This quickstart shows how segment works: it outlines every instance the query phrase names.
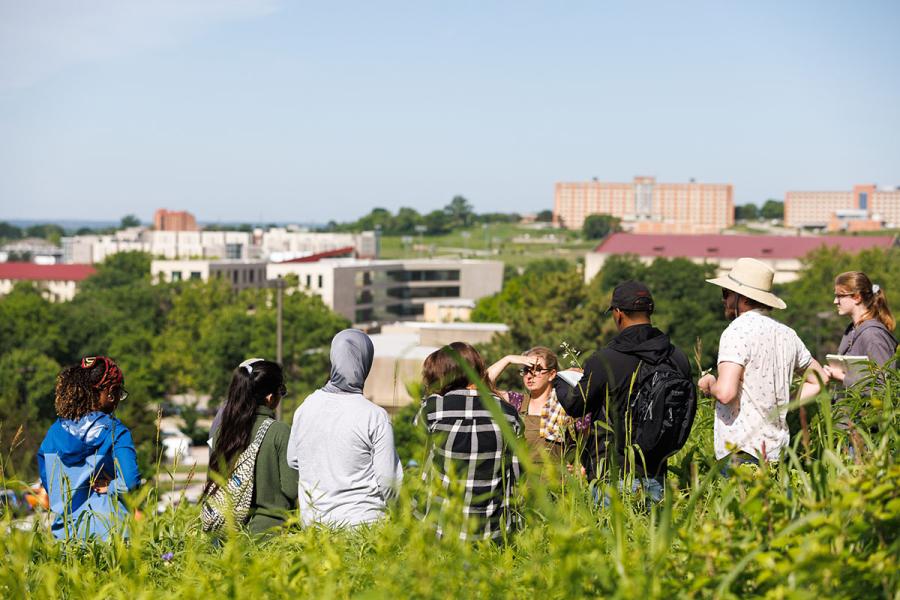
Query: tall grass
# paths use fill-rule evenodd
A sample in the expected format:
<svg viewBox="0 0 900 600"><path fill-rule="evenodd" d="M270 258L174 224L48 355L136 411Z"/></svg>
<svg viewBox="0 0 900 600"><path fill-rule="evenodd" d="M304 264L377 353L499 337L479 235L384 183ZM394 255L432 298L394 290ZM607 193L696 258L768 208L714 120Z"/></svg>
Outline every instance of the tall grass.
<svg viewBox="0 0 900 600"><path fill-rule="evenodd" d="M640 496L620 493L614 484L604 487L611 500L607 508L595 505L590 487L579 477L561 470L559 485L546 485L532 476L522 488L526 527L506 544L460 542L451 536L437 540L431 523L416 519L413 500L424 492L417 472L407 472L402 491L385 522L355 530L303 529L295 520L282 532L260 539L230 531L218 544L198 530L198 508L184 504L159 514L146 506L144 519L129 522L131 541L59 544L40 524L22 531L6 515L0 540L0 596L7 598L157 597L163 594L186 598L287 596L324 598L361 597L521 597L566 598L581 597L644 598L700 597L845 598L899 598L900 467L897 463L897 400L900 395L900 372L883 369L878 385L868 396L855 391L841 401L850 416L842 425L832 421L834 409L827 393L794 409L806 413L784 459L780 463L738 467L727 480L719 475L719 466L711 456L712 404L702 404L689 445L671 459L666 500L649 508ZM155 489L131 497L133 504L154 506Z"/></svg>

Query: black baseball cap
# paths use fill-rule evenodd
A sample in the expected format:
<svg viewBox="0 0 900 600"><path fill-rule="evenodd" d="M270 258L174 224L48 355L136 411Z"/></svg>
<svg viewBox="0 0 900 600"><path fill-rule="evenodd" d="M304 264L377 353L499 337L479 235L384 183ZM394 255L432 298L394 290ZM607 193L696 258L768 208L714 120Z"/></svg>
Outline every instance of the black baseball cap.
<svg viewBox="0 0 900 600"><path fill-rule="evenodd" d="M630 280L620 284L614 289L609 307L606 312L616 309L627 311L631 311L652 312L654 307L653 299L649 289L643 284L637 281Z"/></svg>

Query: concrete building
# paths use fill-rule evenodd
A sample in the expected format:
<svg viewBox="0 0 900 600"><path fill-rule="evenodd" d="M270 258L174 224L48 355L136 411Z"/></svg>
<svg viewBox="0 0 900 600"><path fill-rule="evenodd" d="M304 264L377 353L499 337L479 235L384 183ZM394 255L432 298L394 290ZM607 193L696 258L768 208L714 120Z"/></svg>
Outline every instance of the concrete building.
<svg viewBox="0 0 900 600"><path fill-rule="evenodd" d="M35 283L41 291L43 296L52 302L70 301L75 296L79 284L88 277L96 272L94 266L82 264L64 265L60 264L46 265L18 262L5 262L0 264L0 296L4 296L11 292L16 284L23 281L30 281Z"/></svg>
<svg viewBox="0 0 900 600"><path fill-rule="evenodd" d="M125 251L138 251L147 252L157 258L174 259L256 259L271 260L275 262L340 250L339 255L351 255L359 257L377 257L379 241L377 233L372 231L355 234L315 233L275 228L266 231L258 230L253 233L242 231L156 231L134 226L108 235L87 235L62 238L62 255L64 263L100 263L109 255Z"/></svg>
<svg viewBox="0 0 900 600"><path fill-rule="evenodd" d="M227 260L152 260L151 265L151 276L153 281L173 282L194 280L207 281L212 278L223 279L231 284L233 290L238 291L248 288L254 288L267 287L268 283L266 279L266 263L261 261L233 259Z"/></svg>
<svg viewBox="0 0 900 600"><path fill-rule="evenodd" d="M62 248L42 238L26 238L7 243L0 248L0 262L5 262L9 260L24 262L31 262L44 265L50 265L62 262L63 254Z"/></svg>
<svg viewBox="0 0 900 600"><path fill-rule="evenodd" d="M267 269L268 279L294 275L298 277L298 288L321 296L325 304L354 323L363 324L401 320L423 320L427 301L464 298L472 301L501 291L503 279L503 263L499 261L459 260L396 260L324 259L312 262L269 263Z"/></svg>
<svg viewBox="0 0 900 600"><path fill-rule="evenodd" d="M384 325L380 334L371 335L374 347L373 365L364 389L364 394L375 403L392 412L421 399L410 394L410 387L418 396L424 359L439 348L454 341L462 341L472 344L488 342L496 335L509 331L505 324L463 323L444 324L411 322Z"/></svg>
<svg viewBox="0 0 900 600"><path fill-rule="evenodd" d="M378 258L379 235L374 231L358 233L348 233L312 232L273 227L266 231L260 230L254 231L254 236L259 241L260 255L275 263L350 247L354 249L355 256L359 258Z"/></svg>
<svg viewBox="0 0 900 600"><path fill-rule="evenodd" d="M154 215L154 229L157 231L199 231L194 215L186 211L170 211L166 209L158 209Z"/></svg>
<svg viewBox="0 0 900 600"><path fill-rule="evenodd" d="M872 184L854 186L853 191L790 191L785 194L784 205L784 224L789 227L819 229L856 231L877 230L883 227L892 228L900 228L900 188L880 188Z"/></svg>
<svg viewBox="0 0 900 600"><path fill-rule="evenodd" d="M598 181L570 183L556 183L555 190L553 224L570 229L581 229L587 216L594 214L607 214L621 219L623 228L637 233L683 233L687 234L716 233L733 225L734 219L733 190L731 184L687 183L657 183L654 177L636 177L632 183L615 183Z"/></svg>
<svg viewBox="0 0 900 600"><path fill-rule="evenodd" d="M109 235L87 235L62 238L63 254L63 261L67 263L100 263L108 256L119 252L136 251L147 252L156 257L171 259L184 258L231 259L250 259L253 255L253 237L249 232L229 231L154 231L139 227L119 231Z"/></svg>
<svg viewBox="0 0 900 600"><path fill-rule="evenodd" d="M607 258L612 255L633 254L648 264L658 257L669 258L681 257L689 259L698 264L711 263L716 265L718 275L722 276L728 273L738 258L749 257L765 262L775 270L775 283L785 283L797 279L802 266L802 259L811 252L823 246L835 247L847 252L855 253L868 248L890 248L897 245L897 238L889 236L858 237L840 236L817 236L813 237L746 235L648 235L617 233L608 237L593 251L586 255L584 275L587 283L602 269Z"/></svg>

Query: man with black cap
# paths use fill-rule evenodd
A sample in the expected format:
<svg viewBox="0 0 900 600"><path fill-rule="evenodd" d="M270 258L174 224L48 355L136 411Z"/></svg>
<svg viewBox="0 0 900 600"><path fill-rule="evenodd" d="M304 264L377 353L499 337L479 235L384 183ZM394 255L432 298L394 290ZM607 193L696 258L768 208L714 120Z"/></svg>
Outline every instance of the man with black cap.
<svg viewBox="0 0 900 600"><path fill-rule="evenodd" d="M669 452L661 447L633 460L638 464L626 465L625 452L630 436L626 436L626 406L635 389L633 376L638 368L653 369L665 362L673 367L672 371L684 379L690 395L686 400L693 403L695 394L690 383L691 374L689 362L684 353L670 343L668 336L650 323L655 304L649 289L642 282L626 281L614 289L607 313L612 315L619 333L605 347L598 350L584 363L584 372L578 388L558 395L567 413L575 418L590 413L594 426L583 456L583 463L589 479L603 475L602 470L617 469L620 475L626 467L635 475L634 490L641 484L652 499L659 500L662 496ZM607 423L612 431L608 430L598 423Z"/></svg>

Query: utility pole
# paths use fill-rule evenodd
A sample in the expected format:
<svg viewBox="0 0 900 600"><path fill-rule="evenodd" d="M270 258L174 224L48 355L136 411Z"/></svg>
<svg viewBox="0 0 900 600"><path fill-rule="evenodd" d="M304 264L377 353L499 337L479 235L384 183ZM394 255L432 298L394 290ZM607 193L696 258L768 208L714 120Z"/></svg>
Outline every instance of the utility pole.
<svg viewBox="0 0 900 600"><path fill-rule="evenodd" d="M280 275L276 280L277 311L276 326L276 362L283 367L283 295L284 281ZM282 415L282 402L279 402L276 411L276 415L279 421Z"/></svg>

